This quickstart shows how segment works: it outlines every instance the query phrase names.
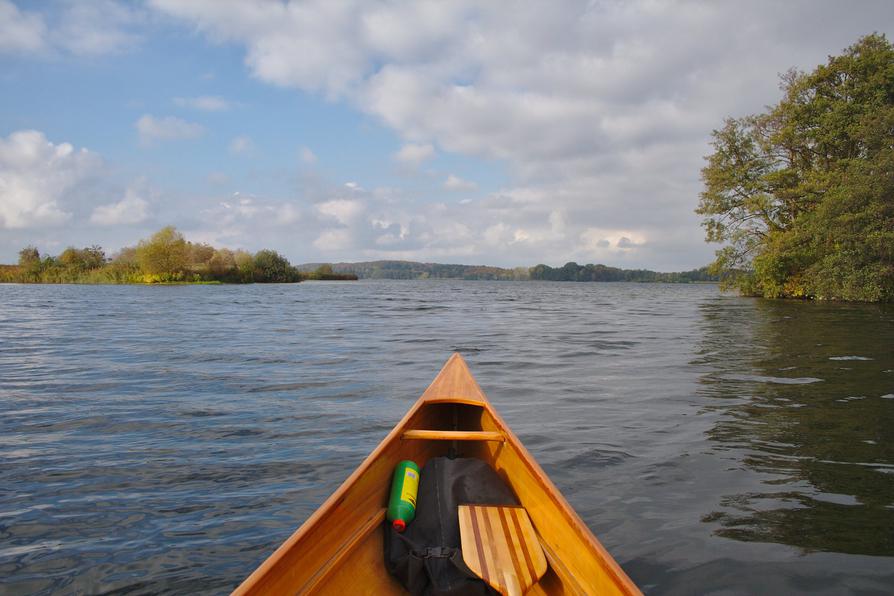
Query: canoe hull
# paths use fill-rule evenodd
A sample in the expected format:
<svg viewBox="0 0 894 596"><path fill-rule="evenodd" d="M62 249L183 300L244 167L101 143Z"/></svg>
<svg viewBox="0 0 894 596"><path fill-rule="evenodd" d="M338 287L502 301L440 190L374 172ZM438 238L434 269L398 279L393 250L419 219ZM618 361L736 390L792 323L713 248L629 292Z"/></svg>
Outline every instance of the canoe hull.
<svg viewBox="0 0 894 596"><path fill-rule="evenodd" d="M390 433L329 499L288 539L235 590L234 594L348 593L355 594L406 594L405 590L385 571L382 549L383 521L392 471L400 460L410 459L422 467L429 458L447 455L451 448L464 457L476 457L487 461L513 490L527 510L549 562L549 570L528 594L637 594L641 593L581 520L488 401L458 354L454 354L428 389Z"/></svg>

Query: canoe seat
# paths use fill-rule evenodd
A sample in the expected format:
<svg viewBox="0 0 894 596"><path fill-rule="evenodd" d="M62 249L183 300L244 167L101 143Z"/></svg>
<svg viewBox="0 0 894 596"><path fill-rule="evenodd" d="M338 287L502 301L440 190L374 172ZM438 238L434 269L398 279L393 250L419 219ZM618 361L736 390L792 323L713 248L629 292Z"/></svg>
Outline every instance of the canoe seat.
<svg viewBox="0 0 894 596"><path fill-rule="evenodd" d="M502 432L494 431L458 431L436 430L407 430L402 433L401 438L405 440L438 440L461 441L482 441L505 442L506 438Z"/></svg>

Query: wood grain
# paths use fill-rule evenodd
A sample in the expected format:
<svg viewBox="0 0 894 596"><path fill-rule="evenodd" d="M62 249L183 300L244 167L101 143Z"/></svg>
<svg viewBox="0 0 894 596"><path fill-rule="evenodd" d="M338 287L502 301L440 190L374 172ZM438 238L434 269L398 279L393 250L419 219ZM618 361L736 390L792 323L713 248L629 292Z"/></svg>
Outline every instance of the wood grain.
<svg viewBox="0 0 894 596"><path fill-rule="evenodd" d="M547 562L527 514L523 508L513 507L472 505L459 505L459 520L462 551L466 565L493 588L504 594L524 593L543 576L547 569Z"/></svg>
<svg viewBox="0 0 894 596"><path fill-rule="evenodd" d="M382 560L382 525L370 522L386 507L392 472L398 462L407 458L422 467L429 458L446 455L450 448L461 444L461 456L479 457L488 462L514 491L526 512L550 563L545 575L529 589L529 594L640 594L638 589L580 519L488 401L460 355L455 353L430 385L388 435L329 498L235 590L233 594L405 594L403 588L387 573ZM455 438L423 438L418 431L438 431L487 434L479 437L503 437L504 441L488 440L459 441Z"/></svg>
<svg viewBox="0 0 894 596"><path fill-rule="evenodd" d="M505 436L499 432L471 431L449 431L427 430L407 430L402 434L402 438L406 440L449 440L472 441L492 441L501 442L505 441Z"/></svg>

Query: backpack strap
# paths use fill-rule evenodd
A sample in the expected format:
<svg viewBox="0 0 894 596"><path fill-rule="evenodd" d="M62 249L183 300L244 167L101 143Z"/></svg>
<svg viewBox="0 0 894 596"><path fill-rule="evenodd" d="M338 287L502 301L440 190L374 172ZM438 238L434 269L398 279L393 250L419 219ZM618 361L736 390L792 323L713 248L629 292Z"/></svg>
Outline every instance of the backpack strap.
<svg viewBox="0 0 894 596"><path fill-rule="evenodd" d="M458 549L450 549L454 551L450 557L451 563L461 572L467 576L474 579L480 579L465 563L461 549L457 548Z"/></svg>

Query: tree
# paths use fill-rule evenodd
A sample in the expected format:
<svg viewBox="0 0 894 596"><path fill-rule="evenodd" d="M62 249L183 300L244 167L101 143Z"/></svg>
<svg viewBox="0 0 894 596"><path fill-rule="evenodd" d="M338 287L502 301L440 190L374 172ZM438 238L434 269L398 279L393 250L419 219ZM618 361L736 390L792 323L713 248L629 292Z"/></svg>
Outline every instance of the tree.
<svg viewBox="0 0 894 596"><path fill-rule="evenodd" d="M334 272L331 264L322 264L311 274L311 278L319 280L325 279L333 277Z"/></svg>
<svg viewBox="0 0 894 596"><path fill-rule="evenodd" d="M112 257L112 262L121 264L132 265L138 264L137 253L137 247L123 247Z"/></svg>
<svg viewBox="0 0 894 596"><path fill-rule="evenodd" d="M215 253L215 249L206 243L188 243L189 251L189 259L192 266L198 266L207 265L213 257Z"/></svg>
<svg viewBox="0 0 894 596"><path fill-rule="evenodd" d="M178 280L189 265L189 248L183 236L172 226L168 226L158 231L148 240L141 241L138 245L136 251L137 261L143 273L156 277L162 281Z"/></svg>
<svg viewBox="0 0 894 596"><path fill-rule="evenodd" d="M249 283L253 281L254 275L254 259L252 255L246 251L242 250L238 250L234 252L233 257L237 268L239 279L242 283Z"/></svg>
<svg viewBox="0 0 894 596"><path fill-rule="evenodd" d="M82 249L77 249L73 247L69 247L59 255L58 260L61 265L72 270L83 271L87 271L100 268L106 263L105 253L101 247L95 245Z"/></svg>
<svg viewBox="0 0 894 596"><path fill-rule="evenodd" d="M28 246L19 251L19 255L18 264L23 267L27 268L33 266L35 263L40 264L40 254L37 248L33 246Z"/></svg>
<svg viewBox="0 0 894 596"><path fill-rule="evenodd" d="M84 263L88 269L96 269L101 267L106 264L107 260L105 253L101 246L95 244L81 250L81 252Z"/></svg>
<svg viewBox="0 0 894 596"><path fill-rule="evenodd" d="M220 249L215 251L209 262L209 269L212 275L218 278L224 278L236 270L236 263L233 252L227 249Z"/></svg>
<svg viewBox="0 0 894 596"><path fill-rule="evenodd" d="M782 100L765 113L726 121L721 129L713 131L713 152L701 174L704 185L697 213L703 215L707 241L725 243L711 268L745 293L773 297L805 297L873 301L894 301L894 89L894 48L883 35L873 34L865 37L810 73L791 71L781 78Z"/></svg>
<svg viewBox="0 0 894 596"><path fill-rule="evenodd" d="M267 249L257 252L253 258L254 270L254 281L259 282L286 283L300 280L298 273L291 265L287 259L275 251Z"/></svg>

